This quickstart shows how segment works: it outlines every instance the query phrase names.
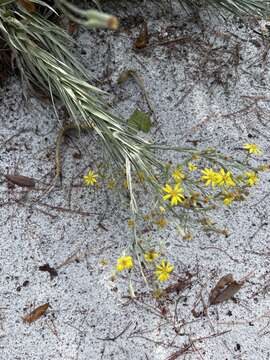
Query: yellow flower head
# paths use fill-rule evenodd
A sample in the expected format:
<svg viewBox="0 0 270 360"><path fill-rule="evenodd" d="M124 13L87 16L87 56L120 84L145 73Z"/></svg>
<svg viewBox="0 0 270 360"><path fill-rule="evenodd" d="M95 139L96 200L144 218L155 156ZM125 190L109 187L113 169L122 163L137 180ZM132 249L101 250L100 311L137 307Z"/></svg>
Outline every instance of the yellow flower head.
<svg viewBox="0 0 270 360"><path fill-rule="evenodd" d="M143 217L144 221L150 221L151 217L151 214L145 214Z"/></svg>
<svg viewBox="0 0 270 360"><path fill-rule="evenodd" d="M117 271L121 271L120 272L126 269L131 269L133 266L133 258L130 256L123 256L117 259L117 265L116 267Z"/></svg>
<svg viewBox="0 0 270 360"><path fill-rule="evenodd" d="M167 183L163 189L163 190L166 194L163 196L163 200L171 200L171 206L176 205L179 203L183 202L184 199L183 190L180 186L179 182L178 184L175 185L174 188L168 184Z"/></svg>
<svg viewBox="0 0 270 360"><path fill-rule="evenodd" d="M145 175L143 171L139 171L137 173L138 179L142 184L145 180Z"/></svg>
<svg viewBox="0 0 270 360"><path fill-rule="evenodd" d="M249 186L253 186L256 185L259 180L259 178L255 172L253 171L249 171L251 172L246 172L245 175L247 179L246 178L246 182Z"/></svg>
<svg viewBox="0 0 270 360"><path fill-rule="evenodd" d="M182 169L176 169L172 174L173 177L176 183L181 183L185 177L184 173L180 170Z"/></svg>
<svg viewBox="0 0 270 360"><path fill-rule="evenodd" d="M111 189L115 188L116 184L115 180L111 179L110 179L107 184L108 189L113 190Z"/></svg>
<svg viewBox="0 0 270 360"><path fill-rule="evenodd" d="M223 205L230 206L233 201L235 200L235 196L234 193L228 193L224 194L223 202L225 204Z"/></svg>
<svg viewBox="0 0 270 360"><path fill-rule="evenodd" d="M166 212L166 209L162 206L159 207L160 213L162 213Z"/></svg>
<svg viewBox="0 0 270 360"><path fill-rule="evenodd" d="M156 266L155 275L156 275L158 280L162 282L166 281L169 279L170 275L171 271L172 272L174 268L173 264L172 266L169 261L166 264L165 260L162 260L161 264Z"/></svg>
<svg viewBox="0 0 270 360"><path fill-rule="evenodd" d="M155 260L155 259L160 255L153 250L151 250L147 252L144 255L144 257L147 262L151 262Z"/></svg>
<svg viewBox="0 0 270 360"><path fill-rule="evenodd" d="M228 187L232 187L236 186L236 184L232 177L232 173L230 171L226 172L225 171L224 169L221 169L218 174L220 175L220 179L218 185L219 186L220 186L224 185Z"/></svg>
<svg viewBox="0 0 270 360"><path fill-rule="evenodd" d="M201 171L203 175L201 177L201 181L205 182L205 185L208 186L212 185L213 188L220 182L221 178L220 174L214 171L213 169L209 168L205 168L205 169Z"/></svg>
<svg viewBox="0 0 270 360"><path fill-rule="evenodd" d="M193 239L193 235L189 232L187 232L187 234L186 232L184 236L183 234L183 240L190 241Z"/></svg>
<svg viewBox="0 0 270 360"><path fill-rule="evenodd" d="M135 221L132 219L128 219L127 224L128 222L128 227L133 228L135 224Z"/></svg>
<svg viewBox="0 0 270 360"><path fill-rule="evenodd" d="M162 228L166 227L167 223L168 224L167 220L163 217L161 217L157 220L156 221L156 225L157 223L158 227Z"/></svg>
<svg viewBox="0 0 270 360"><path fill-rule="evenodd" d="M200 160L200 155L196 154L193 154L192 156L192 160L196 161L194 160Z"/></svg>
<svg viewBox="0 0 270 360"><path fill-rule="evenodd" d="M94 185L97 183L97 179L98 175L96 174L95 174L93 170L89 170L87 174L83 177L85 185L89 186L93 186Z"/></svg>
<svg viewBox="0 0 270 360"><path fill-rule="evenodd" d="M261 155L262 153L262 151L258 145L254 144L249 144L247 143L243 145L243 148L249 152L250 154Z"/></svg>
<svg viewBox="0 0 270 360"><path fill-rule="evenodd" d="M269 164L264 164L266 165L261 165L258 167L258 171L269 171L270 169L270 168Z"/></svg>
<svg viewBox="0 0 270 360"><path fill-rule="evenodd" d="M107 266L109 263L110 262L106 259L101 259L99 262L100 265L103 266Z"/></svg>
<svg viewBox="0 0 270 360"><path fill-rule="evenodd" d="M188 168L190 172L196 171L198 168L196 165L191 162L188 163Z"/></svg>

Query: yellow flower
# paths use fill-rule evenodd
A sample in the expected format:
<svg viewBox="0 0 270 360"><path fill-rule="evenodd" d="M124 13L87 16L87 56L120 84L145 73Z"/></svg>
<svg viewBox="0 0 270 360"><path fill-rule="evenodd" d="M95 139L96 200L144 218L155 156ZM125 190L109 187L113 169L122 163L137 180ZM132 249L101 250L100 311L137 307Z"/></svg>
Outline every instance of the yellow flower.
<svg viewBox="0 0 270 360"><path fill-rule="evenodd" d="M135 221L132 219L128 219L127 224L128 222L128 227L133 228L135 224Z"/></svg>
<svg viewBox="0 0 270 360"><path fill-rule="evenodd" d="M193 154L192 156L192 160L200 160L200 156L197 154Z"/></svg>
<svg viewBox="0 0 270 360"><path fill-rule="evenodd" d="M220 174L214 171L210 168L205 168L205 169L201 171L203 175L201 178L201 181L205 182L205 185L208 186L212 185L213 188L220 182L221 178Z"/></svg>
<svg viewBox="0 0 270 360"><path fill-rule="evenodd" d="M258 145L254 144L249 144L247 143L243 145L243 148L249 152L250 154L261 155L262 153L262 151Z"/></svg>
<svg viewBox="0 0 270 360"><path fill-rule="evenodd" d="M173 189L169 184L166 184L163 190L167 194L163 196L163 200L167 200L171 199L171 206L176 205L179 203L183 202L184 199L183 190L184 189L180 188L180 184L176 184Z"/></svg>
<svg viewBox="0 0 270 360"><path fill-rule="evenodd" d="M95 174L93 170L89 170L87 174L83 177L84 181L84 183L88 186L92 186L96 184L97 183L97 179L95 179L99 176L96 174Z"/></svg>
<svg viewBox="0 0 270 360"><path fill-rule="evenodd" d="M165 263L165 260L162 260L161 264L156 266L155 275L156 275L158 280L162 282L167 281L169 278L170 274L173 270L174 266L170 264L170 262Z"/></svg>
<svg viewBox="0 0 270 360"><path fill-rule="evenodd" d="M166 212L166 209L162 206L159 207L160 213L162 213Z"/></svg>
<svg viewBox="0 0 270 360"><path fill-rule="evenodd" d="M123 256L117 259L117 265L116 267L117 271L121 271L120 272L126 269L131 269L133 266L133 258L130 256Z"/></svg>
<svg viewBox="0 0 270 360"><path fill-rule="evenodd" d="M143 218L145 221L149 221L151 218L151 214L147 214L143 216Z"/></svg>
<svg viewBox="0 0 270 360"><path fill-rule="evenodd" d="M138 171L137 174L139 180L142 184L145 180L145 175L143 171Z"/></svg>
<svg viewBox="0 0 270 360"><path fill-rule="evenodd" d="M190 241L194 238L193 237L191 233L187 232L187 234L186 232L184 236L183 234L183 240Z"/></svg>
<svg viewBox="0 0 270 360"><path fill-rule="evenodd" d="M152 294L154 298L158 300L159 299L161 299L164 294L163 290L159 288L157 288L153 290Z"/></svg>
<svg viewBox="0 0 270 360"><path fill-rule="evenodd" d="M258 171L268 171L270 168L270 166L267 164L263 165L261 165L258 167Z"/></svg>
<svg viewBox="0 0 270 360"><path fill-rule="evenodd" d="M235 200L235 196L234 193L226 193L224 196L223 201L224 205L229 206L230 206L233 201Z"/></svg>
<svg viewBox="0 0 270 360"><path fill-rule="evenodd" d="M191 162L189 162L188 165L189 172L190 170L192 172L197 170L198 168L196 165Z"/></svg>
<svg viewBox="0 0 270 360"><path fill-rule="evenodd" d="M250 186L256 185L259 180L259 179L257 175L254 171L249 171L251 172L246 172L245 174L246 178L247 176L246 183Z"/></svg>
<svg viewBox="0 0 270 360"><path fill-rule="evenodd" d="M218 174L220 175L220 179L218 185L219 186L226 185L224 186L232 187L236 186L236 184L232 177L232 173L230 171L226 172L225 171L224 169L221 169Z"/></svg>
<svg viewBox="0 0 270 360"><path fill-rule="evenodd" d="M156 223L158 226L158 227L162 228L166 227L167 223L168 223L166 219L164 217L160 217L156 222Z"/></svg>
<svg viewBox="0 0 270 360"><path fill-rule="evenodd" d="M116 182L112 179L108 181L107 185L108 189L112 190L116 185Z"/></svg>
<svg viewBox="0 0 270 360"><path fill-rule="evenodd" d="M109 263L110 262L106 259L101 259L99 262L100 265L103 266L107 266Z"/></svg>
<svg viewBox="0 0 270 360"><path fill-rule="evenodd" d="M184 173L180 170L182 169L176 169L172 174L173 177L176 183L181 183L184 178L185 180L185 176Z"/></svg>
<svg viewBox="0 0 270 360"><path fill-rule="evenodd" d="M155 260L155 259L160 255L153 250L151 250L147 252L144 255L144 257L147 262L151 262Z"/></svg>

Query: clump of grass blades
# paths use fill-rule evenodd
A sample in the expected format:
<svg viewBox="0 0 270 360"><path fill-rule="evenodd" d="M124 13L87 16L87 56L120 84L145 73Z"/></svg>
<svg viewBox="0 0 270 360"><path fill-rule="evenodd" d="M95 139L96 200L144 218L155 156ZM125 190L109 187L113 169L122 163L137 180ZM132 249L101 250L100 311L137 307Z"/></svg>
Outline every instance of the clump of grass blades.
<svg viewBox="0 0 270 360"><path fill-rule="evenodd" d="M187 6L194 9L199 8L203 8L209 6L221 10L226 10L234 14L238 15L242 15L246 14L251 15L262 16L269 15L270 9L270 0L178 0L179 4L186 8ZM171 4L173 0L163 0L164 5ZM99 0L95 2L99 4L105 2L105 0Z"/></svg>
<svg viewBox="0 0 270 360"><path fill-rule="evenodd" d="M130 192L132 209L136 212L136 203L132 190L132 170L145 173L155 186L159 186L155 179L156 170L161 170L165 167L156 157L153 151L154 147L132 131L121 118L112 114L103 99L104 92L89 83L89 76L69 50L67 44L72 45L72 40L65 31L55 24L51 22L44 16L39 15L37 11L27 11L27 7L20 5L21 1L5 0L0 0L0 31L15 55L23 81L29 85L33 84L43 90L48 91L54 104L54 99L59 99L65 106L68 111L73 122L80 128L86 128L93 129L99 137L108 153L118 166L126 169L127 181ZM113 17L91 10L81 10L65 0L55 0L55 7L64 13L69 19L85 26L105 26L113 28L118 24ZM235 12L243 11L261 14L268 9L269 1L260 2L253 0L205 0L203 3L222 7ZM32 3L28 0L24 0L23 4L28 3L46 7L50 12L55 12L54 8L50 7L47 3L40 0L36 0ZM195 0L184 0L187 4L199 6L202 2Z"/></svg>
<svg viewBox="0 0 270 360"><path fill-rule="evenodd" d="M223 9L238 15L245 14L261 16L265 16L270 10L270 1L268 0L211 0L178 0L182 4L186 4L191 7L211 6L218 9Z"/></svg>
<svg viewBox="0 0 270 360"><path fill-rule="evenodd" d="M11 13L0 7L0 28L7 42L15 53L19 68L23 78L29 85L34 84L43 90L48 89L52 99L57 98L63 102L71 117L78 127L93 129L99 136L104 146L111 157L119 167L126 167L127 180L131 196L132 211L136 211L136 202L132 192L132 169L143 172L154 180L154 168L162 168L162 163L158 161L153 153L149 148L150 144L133 132L122 119L111 114L102 98L104 92L90 84L87 74L65 45L72 42L69 36L59 27L37 14L30 14L22 9Z"/></svg>

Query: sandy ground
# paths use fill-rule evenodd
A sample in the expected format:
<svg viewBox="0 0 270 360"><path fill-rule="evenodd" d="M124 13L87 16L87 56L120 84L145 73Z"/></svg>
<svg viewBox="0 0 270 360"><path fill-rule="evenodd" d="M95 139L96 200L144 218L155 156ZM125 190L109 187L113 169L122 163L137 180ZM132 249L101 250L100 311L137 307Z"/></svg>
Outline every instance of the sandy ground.
<svg viewBox="0 0 270 360"><path fill-rule="evenodd" d="M111 279L116 260L130 240L127 222L129 215L125 201L104 191L94 192L82 187L81 178L86 169L102 159L95 139L82 135L81 139L68 136L63 147L63 187L57 186L49 196L38 198L53 178L55 141L58 129L58 124L51 106L34 98L24 100L20 83L13 77L1 90L0 105L0 168L2 174L16 174L30 176L37 180L37 189L31 190L9 185L3 175L1 180L0 289L0 358L8 360L93 360L106 359L123 360L223 359L270 359L269 326L270 317L269 306L270 275L269 270L269 173L263 174L260 183L245 202L214 214L220 228L229 228L230 236L196 232L193 241L184 241L171 223L166 229L152 234L154 241L166 243L170 260L175 264L175 273L181 277L193 273L190 285L180 294L173 293L163 302L155 302L145 295L130 303L127 297L127 279L120 277L115 282ZM124 6L118 12L123 24L119 32L109 34L103 31L81 31L77 36L77 45L82 61L101 83L102 88L115 92L116 96L111 99L118 112L128 117L136 107L147 111L147 105L136 83L131 80L120 86L116 82L123 70L135 69L142 78L155 110L155 125L151 131L151 136L161 142L190 145L190 141L196 140L200 148L211 146L233 153L245 142L256 142L265 151L261 161L269 161L269 115L270 111L268 37L262 39L258 34L261 24L249 20L249 25L203 14L199 20L176 8L173 15L162 15L160 9L150 4L147 8ZM236 280L251 275L234 299L211 307L203 314L203 300L207 302L209 292L220 277L232 272ZM151 46L141 51L134 51L132 46L140 30L142 16L147 20ZM50 304L47 314L30 325L23 323L22 317L44 303ZM52 280L49 273L40 271L39 267L47 263L58 271ZM165 160L176 160L172 154L166 154ZM110 263L105 267L99 262L106 258Z"/></svg>

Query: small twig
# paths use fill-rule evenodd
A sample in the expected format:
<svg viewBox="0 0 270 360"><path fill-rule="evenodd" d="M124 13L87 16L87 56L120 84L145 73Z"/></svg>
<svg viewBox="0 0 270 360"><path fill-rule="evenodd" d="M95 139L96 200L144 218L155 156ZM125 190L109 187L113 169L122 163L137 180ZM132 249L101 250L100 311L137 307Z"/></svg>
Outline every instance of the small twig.
<svg viewBox="0 0 270 360"><path fill-rule="evenodd" d="M192 340L191 347L195 350L193 351L197 352L201 360L204 360L204 358L199 350L195 345L193 341Z"/></svg>
<svg viewBox="0 0 270 360"><path fill-rule="evenodd" d="M206 247L200 247L201 250L207 250L209 249L218 250L222 252L226 255L232 260L238 263L239 263L239 260L234 258L224 250L218 247L213 246L210 246Z"/></svg>
<svg viewBox="0 0 270 360"><path fill-rule="evenodd" d="M98 252L95 252L95 253L88 250L82 251L79 250L74 253L71 255L59 265L56 268L57 270L65 266L70 264L75 261L78 261L82 259L87 257L89 254L93 254L98 255L102 253L104 251L110 248L110 246L109 246L101 248Z"/></svg>
<svg viewBox="0 0 270 360"><path fill-rule="evenodd" d="M62 184L62 176L61 157L61 147L63 140L63 139L67 132L73 130L77 130L79 133L82 129L84 131L88 131L92 129L92 127L88 124L82 124L78 126L78 125L74 123L70 123L59 130L57 137L56 143L55 162L55 175L50 185L46 190L38 199L39 200L43 197L48 195L56 185L58 179L60 179L60 183Z"/></svg>
<svg viewBox="0 0 270 360"><path fill-rule="evenodd" d="M98 340L109 341L114 341L125 333L130 326L132 325L132 321L130 321L124 329L118 334L112 337L109 337L109 336L105 338L97 338Z"/></svg>
<svg viewBox="0 0 270 360"><path fill-rule="evenodd" d="M218 332L213 334L207 335L209 336L204 336L199 338L193 339L192 342L195 342L204 340L213 338L221 336L232 331L233 330L224 330L226 331Z"/></svg>
<svg viewBox="0 0 270 360"><path fill-rule="evenodd" d="M190 352L190 348L192 347L192 344L187 344L189 345L184 345L180 350L175 352L165 359L166 360L175 360L181 356Z"/></svg>
<svg viewBox="0 0 270 360"><path fill-rule="evenodd" d="M99 215L99 213L93 213L80 210L78 210L66 208L59 206L55 206L44 203L39 202L38 205L46 207L60 212L65 212L69 213L76 214L84 216L88 216Z"/></svg>

